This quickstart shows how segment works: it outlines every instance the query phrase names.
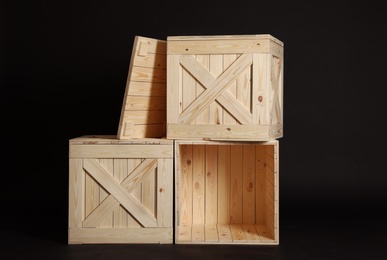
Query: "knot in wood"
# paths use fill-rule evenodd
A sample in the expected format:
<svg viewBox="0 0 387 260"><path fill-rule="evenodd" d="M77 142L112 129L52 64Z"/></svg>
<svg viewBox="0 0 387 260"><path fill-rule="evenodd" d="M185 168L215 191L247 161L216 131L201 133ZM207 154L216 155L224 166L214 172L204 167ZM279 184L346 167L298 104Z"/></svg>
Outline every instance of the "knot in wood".
<svg viewBox="0 0 387 260"><path fill-rule="evenodd" d="M259 96L258 99L259 102L262 102L263 101L263 97L261 96Z"/></svg>

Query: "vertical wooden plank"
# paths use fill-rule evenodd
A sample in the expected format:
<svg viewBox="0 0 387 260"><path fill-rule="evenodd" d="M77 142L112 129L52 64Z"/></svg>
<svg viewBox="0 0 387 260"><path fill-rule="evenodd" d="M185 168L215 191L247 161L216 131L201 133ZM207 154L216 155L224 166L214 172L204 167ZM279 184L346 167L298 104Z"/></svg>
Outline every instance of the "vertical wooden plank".
<svg viewBox="0 0 387 260"><path fill-rule="evenodd" d="M120 184L127 176L128 172L128 168L127 159L114 159L114 170L113 175L114 173L114 177ZM113 211L113 217L114 217L113 221L114 227L119 227L117 228L123 227L127 227L127 213L125 209L124 210L122 206L119 206L118 208Z"/></svg>
<svg viewBox="0 0 387 260"><path fill-rule="evenodd" d="M269 54L253 54L253 77L252 75L253 83L253 88L257 90L254 91L253 102L254 106L253 107L253 124L262 125L269 124L270 122L269 118L270 114L270 106L271 90L269 87L271 83L270 80L270 63Z"/></svg>
<svg viewBox="0 0 387 260"><path fill-rule="evenodd" d="M179 59L179 55L167 55L167 68L168 66L167 75L167 94L168 92L167 99L167 123L178 123L178 118L181 111L179 102L181 102L179 90L179 83L180 78L179 76L180 68Z"/></svg>
<svg viewBox="0 0 387 260"><path fill-rule="evenodd" d="M217 225L215 224L206 224L205 227L205 241L208 242L217 242L219 241L218 234Z"/></svg>
<svg viewBox="0 0 387 260"><path fill-rule="evenodd" d="M226 54L224 55L223 56L223 70L225 70L235 61L237 57L236 54ZM228 112L224 109L223 112L223 124L226 125L233 125L237 124L237 122L233 116ZM232 83L231 83L227 90L224 90L230 92L236 99L236 80Z"/></svg>
<svg viewBox="0 0 387 260"><path fill-rule="evenodd" d="M173 223L173 163L173 159L158 159L157 176L157 185L156 189L157 193L157 215L156 213L158 227L172 227Z"/></svg>
<svg viewBox="0 0 387 260"><path fill-rule="evenodd" d="M174 232L175 242L178 243L181 235L180 232L181 221L180 220L181 216L180 211L182 191L181 187L182 171L182 166L180 147L182 146L176 141L174 141L174 153L173 164L174 186L174 198L173 196L174 204L174 227Z"/></svg>
<svg viewBox="0 0 387 260"><path fill-rule="evenodd" d="M195 119L195 123L198 124L209 124L210 120L210 111L209 107L206 107ZM209 64L210 60L209 59L209 55L197 55L197 60L202 66L208 70L209 70ZM196 83L196 98L200 96L204 90L204 88L199 84L201 83Z"/></svg>
<svg viewBox="0 0 387 260"><path fill-rule="evenodd" d="M144 177L142 183L142 205L155 217L156 209L156 170Z"/></svg>
<svg viewBox="0 0 387 260"><path fill-rule="evenodd" d="M228 224L230 220L230 172L231 168L230 161L230 145L220 145L218 148L218 206L218 224Z"/></svg>
<svg viewBox="0 0 387 260"><path fill-rule="evenodd" d="M127 166L129 175L141 162L141 159L128 159L127 162ZM141 227L141 226L136 220L129 212L127 216L128 227ZM141 183L139 183L137 188L132 191L131 194L134 197L140 202L141 202Z"/></svg>
<svg viewBox="0 0 387 260"><path fill-rule="evenodd" d="M251 144L243 145L243 222L241 223L248 224L255 224L255 188L256 184L255 177L255 145Z"/></svg>
<svg viewBox="0 0 387 260"><path fill-rule="evenodd" d="M180 190L179 194L180 198L179 199L180 205L179 209L180 221L180 225L192 225L192 219L193 211L192 213L193 193L193 189L192 180L193 176L192 167L193 156L192 152L193 146L191 145L180 145L180 158L181 166L180 171L181 173L179 185L180 185L179 190Z"/></svg>
<svg viewBox="0 0 387 260"><path fill-rule="evenodd" d="M255 187L256 197L255 199L256 203L255 202L256 208L256 218L255 223L258 224L264 224L266 221L265 208L265 200L266 194L265 183L266 176L265 171L266 173L265 166L265 157L266 159L265 152L266 146L262 145L257 145L255 146L256 150L256 160L255 158L256 164L255 170L256 174L256 183Z"/></svg>
<svg viewBox="0 0 387 260"><path fill-rule="evenodd" d="M113 160L114 159L108 159L102 158L104 159L100 159L100 164L113 176L114 169ZM100 223L99 227L104 228L109 228L113 227L113 212L111 213L106 215L105 219ZM100 187L100 203L105 199L108 197L109 193L101 186Z"/></svg>
<svg viewBox="0 0 387 260"><path fill-rule="evenodd" d="M256 225L255 227L260 237L261 242L265 243L269 242L273 242L274 237L273 236L269 231L267 227L264 225Z"/></svg>
<svg viewBox="0 0 387 260"><path fill-rule="evenodd" d="M252 224L244 224L242 226L246 239L247 242L253 242L255 243L260 242L260 238L259 235L256 230L254 225Z"/></svg>
<svg viewBox="0 0 387 260"><path fill-rule="evenodd" d="M205 238L205 235L204 224L194 224L192 227L192 242L203 242Z"/></svg>
<svg viewBox="0 0 387 260"><path fill-rule="evenodd" d="M234 225L230 225L230 229L232 237L232 240L235 242L246 242L246 239L242 225L240 225L232 224Z"/></svg>
<svg viewBox="0 0 387 260"><path fill-rule="evenodd" d="M196 94L196 85L197 81L193 77L187 70L183 68L182 71L182 111L183 111L195 100ZM195 57L195 55L192 56Z"/></svg>
<svg viewBox="0 0 387 260"><path fill-rule="evenodd" d="M217 161L218 149L218 145L206 145L206 151L205 153L206 157L205 162L206 166L205 187L205 224L216 224L218 217L218 210L217 203L218 199L217 195L218 189L218 182L217 184L218 176Z"/></svg>
<svg viewBox="0 0 387 260"><path fill-rule="evenodd" d="M192 240L192 225L181 225L177 227L176 240L177 243L182 242L191 242Z"/></svg>
<svg viewBox="0 0 387 260"><path fill-rule="evenodd" d="M243 170L242 159L243 161L242 145L232 145L230 151L231 159L230 157L231 175L231 186L230 193L231 195L230 200L231 204L230 213L230 224L238 224L242 223L243 218L242 213L242 198L243 194L242 183Z"/></svg>
<svg viewBox="0 0 387 260"><path fill-rule="evenodd" d="M231 242L232 240L231 232L230 230L230 226L227 224L219 224L217 225L219 241L221 243L227 242Z"/></svg>
<svg viewBox="0 0 387 260"><path fill-rule="evenodd" d="M204 177L205 171L205 145L193 145L193 185L193 189L192 216L192 220L193 224L204 224L205 196L204 191L205 193L205 181ZM194 231L192 235L194 237Z"/></svg>
<svg viewBox="0 0 387 260"><path fill-rule="evenodd" d="M237 100L247 109L251 112L251 89L252 91L251 84L251 68L250 66L244 70L237 78L236 80L237 88L236 86L237 92Z"/></svg>
<svg viewBox="0 0 387 260"><path fill-rule="evenodd" d="M100 203L100 187L98 183L88 174L86 174L85 179L85 210L86 218Z"/></svg>
<svg viewBox="0 0 387 260"><path fill-rule="evenodd" d="M281 113L279 107L279 85L280 67L279 67L281 64L278 58L274 56L271 56L270 64L271 74L271 81L270 79L271 85L270 106L270 122L271 124L275 124L279 123L280 119L279 117Z"/></svg>
<svg viewBox="0 0 387 260"><path fill-rule="evenodd" d="M209 124L222 124L223 116L223 109L221 105L216 102L218 101L214 101L209 105L210 113L210 120ZM213 76L214 75L217 78L223 71L223 55L219 54L215 55L210 55L210 65L209 70Z"/></svg>
<svg viewBox="0 0 387 260"><path fill-rule="evenodd" d="M85 173L82 166L82 159L69 159L69 228L82 228L82 222L84 218L85 210L85 203L84 205L85 197Z"/></svg>

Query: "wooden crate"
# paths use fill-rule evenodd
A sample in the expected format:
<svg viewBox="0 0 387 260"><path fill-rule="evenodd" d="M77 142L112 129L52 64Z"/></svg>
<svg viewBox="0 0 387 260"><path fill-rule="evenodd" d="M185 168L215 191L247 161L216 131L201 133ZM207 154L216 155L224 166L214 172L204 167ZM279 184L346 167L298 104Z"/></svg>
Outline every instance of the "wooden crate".
<svg viewBox="0 0 387 260"><path fill-rule="evenodd" d="M117 140L115 136L86 136L69 140L69 221L68 244L91 243L173 243L173 141L162 139Z"/></svg>
<svg viewBox="0 0 387 260"><path fill-rule="evenodd" d="M159 40L145 37L136 36L134 42L128 75L117 135L118 139L141 138L156 138L165 137L166 133L166 41Z"/></svg>
<svg viewBox="0 0 387 260"><path fill-rule="evenodd" d="M167 38L167 139L196 139L231 140L266 141L283 137L283 43L270 35L246 35L226 36L171 36Z"/></svg>
<svg viewBox="0 0 387 260"><path fill-rule="evenodd" d="M278 218L279 210L278 144L277 140L265 142L221 142L182 140L175 140L175 244L256 244L275 245L279 243L279 222Z"/></svg>

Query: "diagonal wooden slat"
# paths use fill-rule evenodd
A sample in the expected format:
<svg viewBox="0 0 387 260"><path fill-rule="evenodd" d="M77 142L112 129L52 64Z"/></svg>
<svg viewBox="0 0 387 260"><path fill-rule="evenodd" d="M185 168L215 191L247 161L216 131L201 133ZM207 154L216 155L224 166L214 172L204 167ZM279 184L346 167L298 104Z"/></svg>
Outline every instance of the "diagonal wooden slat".
<svg viewBox="0 0 387 260"><path fill-rule="evenodd" d="M242 124L251 124L252 120L252 116L249 110L244 107L240 102L235 99L231 93L227 91L223 91L220 95L216 100L234 117ZM187 69L196 80L206 89L214 83L216 79L212 74L208 71L195 59L191 56L185 55L180 56L180 62L183 67Z"/></svg>
<svg viewBox="0 0 387 260"><path fill-rule="evenodd" d="M129 194L136 188L138 183L150 173L154 171L157 166L157 161L154 159L146 159L138 165L121 183L121 186L125 187ZM105 215L113 210L121 204L111 195L109 195L83 222L83 227L95 227L104 219Z"/></svg>
<svg viewBox="0 0 387 260"><path fill-rule="evenodd" d="M130 195L126 189L122 186L111 176L109 172L99 164L97 160L93 159L85 159L83 167L87 172L117 200L125 209L130 210L130 213L145 227L157 227L157 221L152 214L148 211L135 199Z"/></svg>
<svg viewBox="0 0 387 260"><path fill-rule="evenodd" d="M224 90L233 82L240 73L244 71L246 67L252 64L252 54L243 54L211 84L207 86L207 90L206 90L200 95L182 112L179 118L180 123L184 124L189 123L199 114L212 102L221 95Z"/></svg>

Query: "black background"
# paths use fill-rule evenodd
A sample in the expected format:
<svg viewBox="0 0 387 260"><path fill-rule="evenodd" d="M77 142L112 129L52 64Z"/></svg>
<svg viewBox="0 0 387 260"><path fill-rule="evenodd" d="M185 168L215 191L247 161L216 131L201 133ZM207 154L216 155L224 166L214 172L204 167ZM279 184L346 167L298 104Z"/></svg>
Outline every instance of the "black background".
<svg viewBox="0 0 387 260"><path fill-rule="evenodd" d="M32 256L48 259L128 259L143 257L161 259L181 258L192 259L202 258L215 259L260 257L266 259L387 259L387 226L386 221L387 183L385 125L385 112L387 24L386 19L387 7L375 1L326 1L298 3L294 1L127 1L37 1L1 1L0 12L1 157L0 220L0 256L11 256L3 259L22 259ZM180 35L237 35L242 34L271 34L285 43L284 89L284 137L280 139L280 246L258 246L100 245L67 246L68 164L68 140L82 135L93 134L116 134L134 37L136 35L166 40L167 36Z"/></svg>

